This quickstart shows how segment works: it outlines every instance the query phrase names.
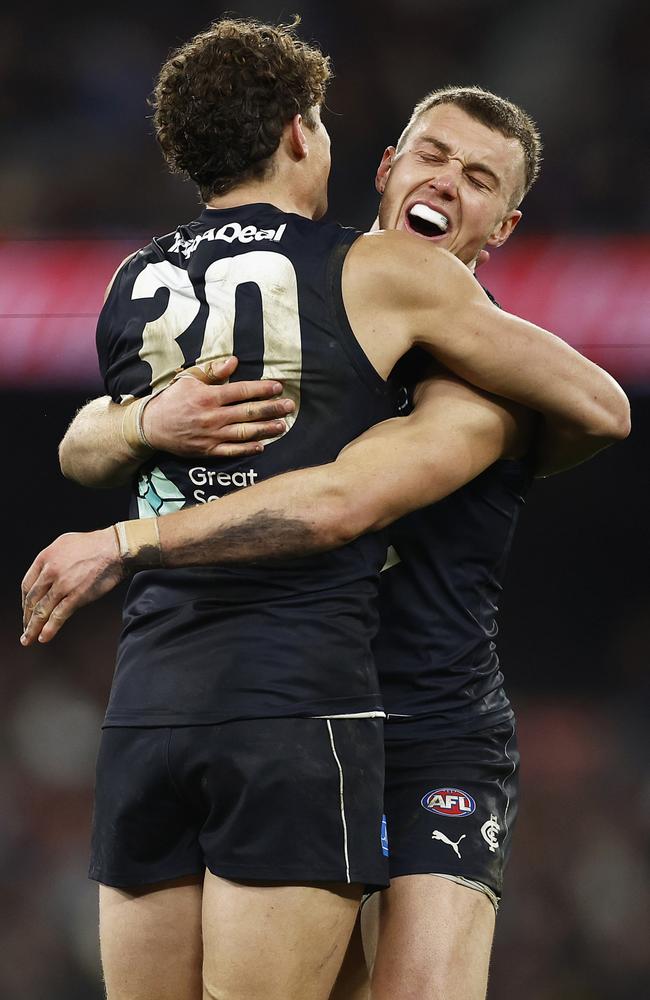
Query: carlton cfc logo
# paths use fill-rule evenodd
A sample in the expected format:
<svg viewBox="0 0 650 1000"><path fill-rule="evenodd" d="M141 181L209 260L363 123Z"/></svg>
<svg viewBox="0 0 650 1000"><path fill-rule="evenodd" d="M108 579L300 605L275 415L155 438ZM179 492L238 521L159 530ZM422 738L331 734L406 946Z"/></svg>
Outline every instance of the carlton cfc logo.
<svg viewBox="0 0 650 1000"><path fill-rule="evenodd" d="M473 798L465 791L455 788L439 788L425 794L421 800L421 804L426 810L439 815L458 818L471 815L475 810L476 804Z"/></svg>

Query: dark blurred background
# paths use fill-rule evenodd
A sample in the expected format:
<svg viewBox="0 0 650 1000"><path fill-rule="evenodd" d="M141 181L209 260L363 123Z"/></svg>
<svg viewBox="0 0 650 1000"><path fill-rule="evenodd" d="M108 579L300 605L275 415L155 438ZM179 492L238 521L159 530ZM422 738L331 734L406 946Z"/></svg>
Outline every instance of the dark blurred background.
<svg viewBox="0 0 650 1000"><path fill-rule="evenodd" d="M334 161L329 214L343 223L366 227L375 214L374 171L385 146L395 141L412 107L429 89L448 83L479 83L523 105L539 122L545 141L545 163L515 238L484 268L481 277L508 309L550 326L611 370L631 392L634 428L631 437L582 467L536 486L522 519L503 600L500 646L508 687L518 709L523 763L521 814L495 946L490 1000L638 1000L650 994L650 773L648 757L648 434L650 430L650 262L648 4L639 0L457 0L452 4L419 0L366 3L240 3L236 13L274 20L302 13L301 33L331 53L336 74L328 102ZM101 390L94 362L94 325L103 287L126 251L198 213L193 187L168 176L151 134L146 98L167 51L226 10L208 3L111 6L101 2L81 16L75 6L36 4L0 12L0 411L5 452L3 566L0 612L0 793L0 999L5 1000L97 1000L103 995L98 968L95 886L85 880L94 755L112 671L121 593L80 612L50 647L21 650L18 582L37 551L61 531L99 527L125 515L122 492L91 493L62 480L55 448L76 408Z"/></svg>

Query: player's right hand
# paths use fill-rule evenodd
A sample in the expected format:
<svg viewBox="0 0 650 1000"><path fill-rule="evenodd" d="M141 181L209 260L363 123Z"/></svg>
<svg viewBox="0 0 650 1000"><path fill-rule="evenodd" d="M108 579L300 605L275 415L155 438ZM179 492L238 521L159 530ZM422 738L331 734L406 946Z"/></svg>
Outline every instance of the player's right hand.
<svg viewBox="0 0 650 1000"><path fill-rule="evenodd" d="M142 420L143 430L153 449L181 456L202 456L232 457L260 453L263 449L262 441L275 438L287 429L283 418L295 409L294 402L280 395L284 389L281 383L269 380L227 382L239 363L237 358L232 357L221 363L203 366L202 380L192 376L192 369L185 373L152 399L145 407Z"/></svg>
<svg viewBox="0 0 650 1000"><path fill-rule="evenodd" d="M95 600L111 590L125 577L126 573L121 557L114 527L88 533L65 533L39 553L24 577L21 587L23 614L23 633L20 640L23 646L28 646L37 640L42 643L47 642L55 636L65 622L78 608Z"/></svg>

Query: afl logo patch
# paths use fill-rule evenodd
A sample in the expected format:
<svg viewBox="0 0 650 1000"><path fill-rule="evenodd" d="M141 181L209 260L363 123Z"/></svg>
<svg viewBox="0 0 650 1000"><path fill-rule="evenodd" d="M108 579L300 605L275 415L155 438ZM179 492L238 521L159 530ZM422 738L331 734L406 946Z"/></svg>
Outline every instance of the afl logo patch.
<svg viewBox="0 0 650 1000"><path fill-rule="evenodd" d="M459 818L469 816L475 811L476 805L475 800L467 793L461 789L444 787L427 792L421 800L421 805L427 810L438 815Z"/></svg>

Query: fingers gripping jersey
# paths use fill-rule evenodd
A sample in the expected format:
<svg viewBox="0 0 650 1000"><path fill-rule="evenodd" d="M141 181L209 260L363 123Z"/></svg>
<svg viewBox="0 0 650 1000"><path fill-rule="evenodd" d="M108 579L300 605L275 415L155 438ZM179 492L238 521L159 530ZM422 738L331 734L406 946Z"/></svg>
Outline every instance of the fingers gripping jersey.
<svg viewBox="0 0 650 1000"><path fill-rule="evenodd" d="M328 223L316 223L263 204L225 210L205 210L198 220L154 241L128 261L117 275L98 323L97 346L106 388L114 400L143 395L168 383L179 368L235 354L239 359L236 379L278 378L296 405L283 435L267 445L262 454L235 459L181 459L158 453L142 468L134 484L131 516L156 516L206 502L289 469L330 462L348 442L393 411L392 395L359 346L348 324L341 297L341 270L346 251L359 233ZM204 567L137 573L127 595L116 671L107 716L109 725L156 725L208 723L240 718L366 713L382 709L370 646L376 623L374 604L377 574L385 553L385 540L373 534L330 554L258 566Z"/></svg>

